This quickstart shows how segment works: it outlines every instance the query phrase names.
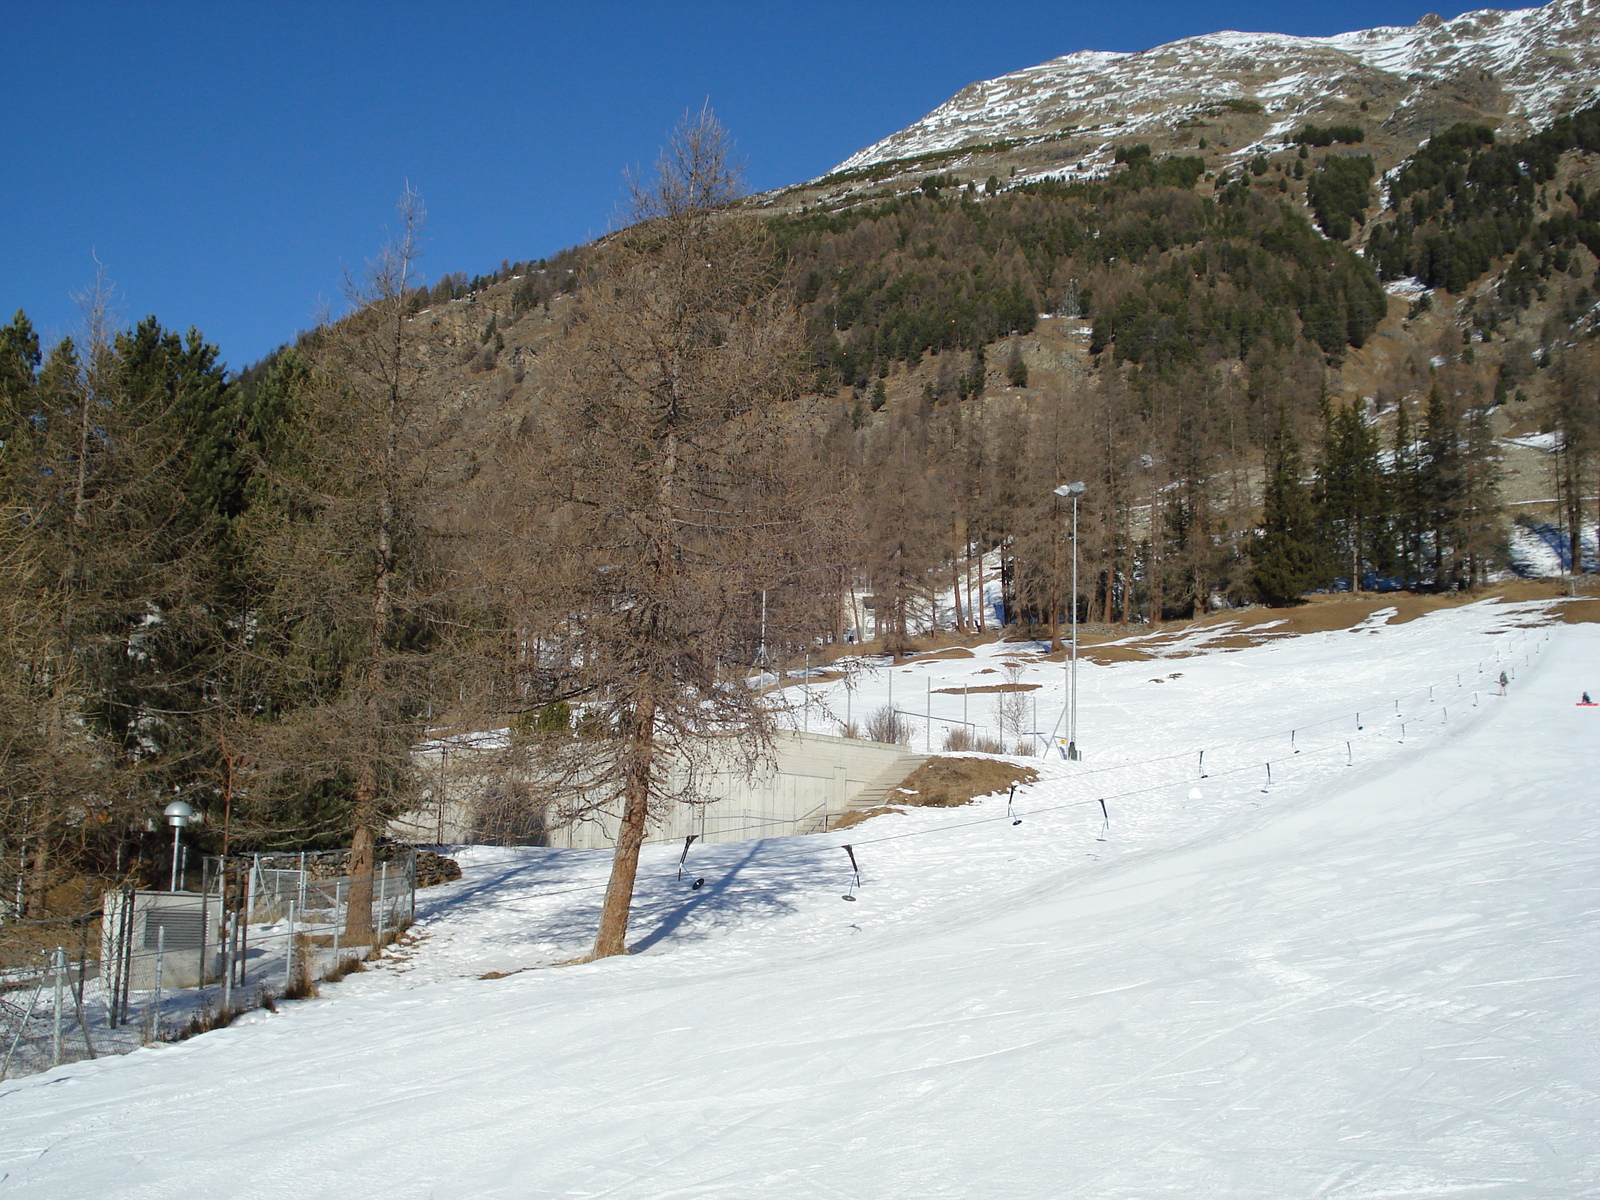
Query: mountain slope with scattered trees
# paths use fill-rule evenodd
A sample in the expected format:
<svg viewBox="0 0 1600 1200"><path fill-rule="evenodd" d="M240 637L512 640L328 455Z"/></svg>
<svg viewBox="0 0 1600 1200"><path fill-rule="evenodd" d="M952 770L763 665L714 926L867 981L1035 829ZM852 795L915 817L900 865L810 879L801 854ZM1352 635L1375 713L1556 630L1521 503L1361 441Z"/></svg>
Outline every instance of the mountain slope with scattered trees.
<svg viewBox="0 0 1600 1200"><path fill-rule="evenodd" d="M900 656L931 618L967 634L1007 627L1057 642L1069 616L1072 555L1058 483L1084 480L1078 527L1079 621L1148 624L1327 587L1449 589L1478 586L1505 566L1509 511L1560 523L1575 551L1591 518L1600 443L1595 108L1509 142L1472 123L1448 128L1391 170L1360 128L1340 121L1219 168L1216 159L1123 145L1102 177L1071 182L966 176L953 161L909 185L819 205L717 204L695 235L709 263L734 239L740 271L692 280L683 304L667 305L672 226L659 214L598 244L475 277L418 278L414 241L390 248L348 315L234 377L199 333L177 334L153 319L121 332L96 308L85 336L44 347L23 313L0 331L0 482L5 560L0 895L29 920L63 910L59 889L83 871L158 874L164 839L141 832L141 818L179 794L207 813L202 849L268 849L354 842L359 874L386 816L422 795L409 749L432 728L512 727L517 753L601 767L629 796L661 799L659 760L639 749L663 727L698 736L687 700L764 665L867 639ZM1510 503L1507 433L1543 435L1540 466ZM628 307L658 322L675 367L658 372ZM654 634L628 627L649 610Z"/></svg>

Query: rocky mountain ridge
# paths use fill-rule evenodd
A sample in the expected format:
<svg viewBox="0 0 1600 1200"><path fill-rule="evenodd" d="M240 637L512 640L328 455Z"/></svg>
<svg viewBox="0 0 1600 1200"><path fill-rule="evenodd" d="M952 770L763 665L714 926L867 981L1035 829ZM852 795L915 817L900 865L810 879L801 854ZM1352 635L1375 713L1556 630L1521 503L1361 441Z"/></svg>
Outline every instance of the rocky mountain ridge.
<svg viewBox="0 0 1600 1200"><path fill-rule="evenodd" d="M1212 170L1288 145L1304 124L1359 124L1380 169L1390 168L1433 135L1462 120L1491 124L1508 136L1521 136L1600 94L1600 4L1593 0L1555 0L1541 8L1478 11L1447 21L1430 14L1411 27L1369 29L1318 39L1266 33L1220 32L1176 41L1137 53L1083 51L967 87L923 119L857 152L823 178L780 193L779 204L841 201L890 179L945 169L969 178L994 172L1004 180L1093 177L1109 170L1117 146L1148 142L1156 152L1200 153Z"/></svg>

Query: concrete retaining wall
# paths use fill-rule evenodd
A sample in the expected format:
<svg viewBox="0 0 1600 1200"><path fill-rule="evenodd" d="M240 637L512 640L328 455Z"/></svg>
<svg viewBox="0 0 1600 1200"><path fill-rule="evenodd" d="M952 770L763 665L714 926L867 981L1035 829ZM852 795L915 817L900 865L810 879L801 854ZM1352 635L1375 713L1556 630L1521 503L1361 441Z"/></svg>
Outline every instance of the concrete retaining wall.
<svg viewBox="0 0 1600 1200"><path fill-rule="evenodd" d="M787 731L776 734L770 763L752 765L736 756L699 763L695 789L707 802L675 805L651 824L647 842L675 842L693 834L706 841L732 841L819 831L841 815L864 793L891 788L924 760L902 746L817 734ZM409 841L454 843L485 839L481 811L489 794L517 784L492 766L497 753L484 738L476 742L430 748L417 753L418 766L434 791L429 803L390 822L392 835ZM503 840L571 848L607 848L615 844L621 803L614 803L586 818L563 824L546 816Z"/></svg>

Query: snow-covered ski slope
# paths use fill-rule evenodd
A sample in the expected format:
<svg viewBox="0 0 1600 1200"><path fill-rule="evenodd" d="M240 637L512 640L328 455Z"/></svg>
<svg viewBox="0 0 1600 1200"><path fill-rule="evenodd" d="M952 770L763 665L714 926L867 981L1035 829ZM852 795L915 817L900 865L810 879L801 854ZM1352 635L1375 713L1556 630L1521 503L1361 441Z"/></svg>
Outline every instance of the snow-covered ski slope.
<svg viewBox="0 0 1600 1200"><path fill-rule="evenodd" d="M631 957L581 967L530 969L580 951L592 930L603 854L472 849L462 882L426 893L425 938L408 961L327 988L327 995L195 1040L0 1084L0 1197L738 1198L1215 1197L1570 1197L1600 1194L1600 882L1596 832L1597 715L1573 702L1600 683L1600 626L1541 625L1543 607L1482 604L1239 650L1084 670L1082 765L1037 759L1047 776L1019 799L1022 825L1006 819L1004 799L876 818L843 833L708 847L689 856L701 890L674 879L675 848L647 849ZM841 902L850 880L845 841L862 861L859 902ZM1296 756L1282 736L1223 750L1224 743L1296 727ZM1205 743L1218 768L1199 782L1189 756ZM983 657L926 664L943 673L991 668ZM1485 687L1504 669L1515 676L1504 700ZM1099 795L1114 796L1102 843Z"/></svg>

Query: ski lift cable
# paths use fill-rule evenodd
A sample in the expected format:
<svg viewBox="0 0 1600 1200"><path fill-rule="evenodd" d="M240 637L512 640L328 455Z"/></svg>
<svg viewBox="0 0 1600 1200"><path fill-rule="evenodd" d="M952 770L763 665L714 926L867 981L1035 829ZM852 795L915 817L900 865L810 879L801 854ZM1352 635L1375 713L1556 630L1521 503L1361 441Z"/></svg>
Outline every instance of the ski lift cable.
<svg viewBox="0 0 1600 1200"><path fill-rule="evenodd" d="M929 829L855 840L851 845L860 846L901 840L1014 819L1014 814L1009 811L999 815L937 826ZM1106 800L1127 798L1166 790L1176 785L1171 780L1096 797L1075 800L1027 811L1028 816L1042 815L1100 803ZM1222 744L1219 750L1284 736L1288 733L1346 721L1350 716L1343 714L1322 721L1298 725L1292 730L1283 730ZM1121 770L1188 757L1194 751L1185 751L1072 774L1070 780L1114 770ZM544 892L518 894L517 901L599 890L609 886L608 881ZM798 847L790 851L775 851L759 860L765 862L814 856L824 848L821 844L814 847ZM1208 778L1221 778L1262 769L1257 760L1239 766L1208 772ZM1348 750L1348 739L1339 739L1324 746L1296 752L1302 757L1336 752L1342 746ZM526 858L478 859L472 866L526 863ZM1427 693L1428 687L1400 694L1400 700ZM652 873L642 876L647 879L671 879L674 875ZM1371 731L1376 735L1384 730L1375 724ZM827 848L837 848L840 843L832 843Z"/></svg>
<svg viewBox="0 0 1600 1200"><path fill-rule="evenodd" d="M1172 781L1159 783L1094 797L1077 799L1026 811L1025 815L1031 817L1098 805L1106 819L1105 802L1169 790L1175 785ZM1009 812L965 821L942 824L931 828L864 839L853 839L848 845L854 848L934 835L1013 819ZM827 852L843 848L848 844L836 842L819 843L815 845L775 851L760 858L757 863L761 865L809 857L820 862ZM502 903L507 904L601 890L609 886L608 880L596 883L540 892L524 892ZM1216 778L1261 771L1260 763L1253 762L1215 772L1211 777ZM1344 745L1342 741L1302 752L1302 757L1335 752ZM640 877L647 880L675 880L675 874L651 872Z"/></svg>

